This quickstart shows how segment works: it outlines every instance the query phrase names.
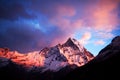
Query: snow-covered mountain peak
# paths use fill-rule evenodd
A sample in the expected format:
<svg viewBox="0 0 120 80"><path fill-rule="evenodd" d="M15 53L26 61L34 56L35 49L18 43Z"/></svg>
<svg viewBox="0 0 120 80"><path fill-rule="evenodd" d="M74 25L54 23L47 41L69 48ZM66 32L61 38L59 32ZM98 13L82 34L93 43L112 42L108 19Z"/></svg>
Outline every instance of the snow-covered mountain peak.
<svg viewBox="0 0 120 80"><path fill-rule="evenodd" d="M48 47L41 49L43 50L39 51L30 52L26 54L22 54L16 51L10 51L7 49L1 49L0 52L0 57L3 57L9 59L17 64L23 65L24 66L28 68L28 72L29 71L36 69L37 66L38 69L41 68L43 69L41 71L43 72L48 70L57 71L61 69L66 66L73 65L81 66L85 64L90 61L90 60L94 58L94 56L81 45L77 40L70 38L63 44L59 44L55 46L47 48Z"/></svg>
<svg viewBox="0 0 120 80"><path fill-rule="evenodd" d="M70 38L62 45L65 46L69 46L75 49L78 49L82 52L84 52L84 48L83 45L79 44L81 43L79 42L75 39L74 38Z"/></svg>
<svg viewBox="0 0 120 80"><path fill-rule="evenodd" d="M68 38L68 40L63 44L67 46L71 46L76 45L74 44L78 41L72 38Z"/></svg>

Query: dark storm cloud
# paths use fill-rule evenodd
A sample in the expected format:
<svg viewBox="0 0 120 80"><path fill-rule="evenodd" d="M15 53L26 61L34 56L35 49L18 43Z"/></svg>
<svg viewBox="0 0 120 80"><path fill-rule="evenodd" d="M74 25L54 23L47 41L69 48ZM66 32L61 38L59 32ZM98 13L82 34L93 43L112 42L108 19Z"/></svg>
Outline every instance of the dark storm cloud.
<svg viewBox="0 0 120 80"><path fill-rule="evenodd" d="M35 15L34 14L30 14L27 10L27 8L24 4L23 2L22 4L22 0L20 3L20 0L1 0L0 3L0 19L14 20L21 18L31 19L35 18Z"/></svg>
<svg viewBox="0 0 120 80"><path fill-rule="evenodd" d="M0 32L0 46L3 47L10 47L12 49L17 50L28 51L33 48L31 47L35 47L37 40L41 40L42 38L43 33L42 35L41 31L38 31L27 25L21 24L22 25L17 25L13 23L11 24L12 23L7 23L10 25L5 26L5 25L1 27ZM37 37L38 33L40 37L41 35L41 39L38 37Z"/></svg>
<svg viewBox="0 0 120 80"><path fill-rule="evenodd" d="M33 27L33 25L21 22L17 21L19 22L7 21L0 21L1 22L0 25L1 25L0 28L0 47L7 47L11 49L12 50L16 50L20 52L26 52L30 51L39 50L47 46L50 46L52 42L52 40L53 42L55 38L61 36L62 34L63 36L62 31L59 31L61 30L55 27L52 27L52 30L50 27L50 29L48 28L47 32L43 32L43 31L37 28Z"/></svg>
<svg viewBox="0 0 120 80"><path fill-rule="evenodd" d="M0 47L7 47L13 50L17 50L21 52L26 52L35 50L39 50L44 47L47 46L49 46L55 43L57 44L61 40L66 36L67 36L64 31L59 28L61 27L57 27L53 25L51 28L50 26L43 25L47 23L47 25L48 25L49 21L50 20L43 21L45 20L40 18L44 16L41 16L40 14L45 11L39 10L41 11L37 10L36 11L33 9L46 9L46 8L42 8L48 4L46 2L46 5L44 1L36 6L36 4L31 1L29 4L28 2L21 0L23 1L17 0L5 0L7 1L1 0L0 3L0 29ZM37 25L32 24L30 20L35 20L35 14L34 16L35 13L38 18L36 18L36 19L39 23L37 24L44 24L39 26L37 27L39 28L35 27ZM50 13L46 13L46 15L49 14L51 14ZM53 12L52 12L51 13L53 16ZM34 7L35 5L35 8L31 8ZM52 11L52 9L51 7L51 11ZM50 7L46 7L48 8ZM48 10L50 11L49 9ZM34 14L33 13L34 11Z"/></svg>

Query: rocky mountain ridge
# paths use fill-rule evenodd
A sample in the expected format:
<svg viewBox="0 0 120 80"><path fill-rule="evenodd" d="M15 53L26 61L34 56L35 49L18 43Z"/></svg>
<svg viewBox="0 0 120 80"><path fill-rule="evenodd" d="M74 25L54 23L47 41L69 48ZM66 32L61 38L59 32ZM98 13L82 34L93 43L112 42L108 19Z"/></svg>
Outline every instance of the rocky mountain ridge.
<svg viewBox="0 0 120 80"><path fill-rule="evenodd" d="M53 47L47 48L45 48L40 51L28 52L30 53L24 54L20 53L16 51L10 51L9 49L5 48L0 48L0 58L1 56L0 61L1 59L0 67L7 65L8 62L6 61L10 60L16 64L20 65L26 68L27 71L35 71L33 70L37 71L40 70L38 71L44 72L48 70L54 71L54 72L58 71L63 68L70 65L82 66L84 65L94 58L94 56L81 45L77 40L70 38L63 44L59 44Z"/></svg>
<svg viewBox="0 0 120 80"><path fill-rule="evenodd" d="M120 59L120 36L116 36L111 42L111 43L101 50L96 57L87 64L81 67L75 69L66 75L62 78L58 79L61 80L106 80L111 79L118 80L120 79L119 75L120 69L120 61L119 63Z"/></svg>

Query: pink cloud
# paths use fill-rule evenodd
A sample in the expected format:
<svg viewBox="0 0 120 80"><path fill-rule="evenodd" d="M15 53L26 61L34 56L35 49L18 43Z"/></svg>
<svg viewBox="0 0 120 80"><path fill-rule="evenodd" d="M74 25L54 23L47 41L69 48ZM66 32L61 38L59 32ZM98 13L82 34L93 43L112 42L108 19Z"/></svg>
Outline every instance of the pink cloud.
<svg viewBox="0 0 120 80"><path fill-rule="evenodd" d="M89 32L85 32L82 36L80 40L80 43L83 44L83 45L88 43L88 42L91 38L91 33Z"/></svg>
<svg viewBox="0 0 120 80"><path fill-rule="evenodd" d="M120 0L73 0L58 0L51 1L51 0L46 1L44 0L39 0L35 1L31 0L33 1L31 3L27 2L27 3L23 5L24 4L19 5L22 10L16 11L20 13L18 13L11 8L15 6L11 4L11 5L10 9L6 4L6 7L0 6L3 10L3 16L0 16L4 19L2 20L1 18L1 26L0 33L3 35L0 35L2 39L1 44L6 44L5 39L6 40L7 38L9 40L7 44L8 45L10 45L7 47L12 47L15 49L27 51L30 50L37 50L44 47L45 46L51 46L56 45L56 44L65 42L68 37L73 37L77 32L81 33L78 35L83 37L79 40L84 44L87 44L91 38L95 37L97 39L108 39L114 36L112 33L117 27L117 26L120 22L118 15L118 5L120 2ZM14 17L15 21L11 21ZM15 36L16 37L14 42L13 40ZM14 11L12 12L9 11L12 10ZM103 41L99 42L97 43L103 43L101 42ZM36 24L32 24L32 22L34 23ZM6 14L9 13L11 14ZM5 24L7 23L8 25Z"/></svg>
<svg viewBox="0 0 120 80"><path fill-rule="evenodd" d="M95 45L104 45L106 43L102 40L99 40L95 42Z"/></svg>
<svg viewBox="0 0 120 80"><path fill-rule="evenodd" d="M94 29L101 31L105 31L110 32L116 28L116 27L119 23L118 20L119 22L118 18L118 14L117 10L118 4L120 1L118 0L100 0L98 4L95 6L94 7L96 8L91 7L89 7L93 9L88 10L89 12L89 17L87 19L90 21L88 23L92 26L93 26Z"/></svg>
<svg viewBox="0 0 120 80"><path fill-rule="evenodd" d="M111 32L112 30L116 29L116 27L119 23L118 14L117 10L118 4L120 1L118 0L99 0L101 1L97 1L99 2L97 3L93 5L94 4L89 4L86 6L84 6L82 10L81 9L80 11L78 7L73 7L73 5L60 5L56 6L56 17L50 19L53 24L55 24L55 25L60 27L66 29L74 27L76 30L76 28L79 29L86 26L92 27L91 28L96 30L101 31ZM74 19L75 17L76 16L79 18ZM82 12L84 14L79 14ZM82 16L84 17L81 17Z"/></svg>
<svg viewBox="0 0 120 80"><path fill-rule="evenodd" d="M75 15L76 13L76 11L73 6L67 5L57 5L56 8L56 10L58 14L57 13L58 17L61 16L66 16L71 17Z"/></svg>
<svg viewBox="0 0 120 80"><path fill-rule="evenodd" d="M80 40L82 44L87 44L92 36L90 32L87 32L86 28L87 30L88 26L90 30L96 32L95 36L102 38L110 38L114 36L111 32L115 29L118 24L118 13L116 9L117 9L119 0L98 0L98 3L96 0L95 4L91 3L84 3L86 5L79 5L81 4L80 2L78 6L78 3L70 4L72 3L65 3L63 4L59 3L55 4L55 3L51 5L45 5L47 9L41 9L43 10L43 14L48 16L48 20L50 23L51 24L55 26L62 31L62 35L57 36L51 41L51 45L54 45L61 42L63 43L69 37L73 37L73 36L77 31L81 32L84 28L85 29L84 34Z"/></svg>
<svg viewBox="0 0 120 80"><path fill-rule="evenodd" d="M106 31L102 32L98 31L100 32L95 33L97 34L96 37L104 39L109 39L114 37L114 35L110 32L104 32Z"/></svg>
<svg viewBox="0 0 120 80"><path fill-rule="evenodd" d="M55 34L55 36L51 38L54 38L49 40L48 39L50 46L53 46L59 43L64 43L67 39L68 37L72 37L74 36L76 32L80 32L80 37L82 33L83 34L80 40L79 40L81 44L85 45L91 43L97 45L103 45L106 43L102 40L107 39L108 39L114 36L112 33L112 31L116 29L116 27L119 23L118 14L117 9L119 0L94 0L96 1L95 3L91 1L89 1L91 2L86 4L87 1L83 2L85 3L79 2L81 3L76 3L70 4L73 2L69 3L65 3L63 4L58 2L57 4L53 2L53 3L50 4L50 3L43 5L42 10L39 11L43 13L43 15L47 16L48 20L48 22L51 24L49 25L54 25L49 27L53 27L54 26L61 31L59 35L59 33L60 32L55 30L51 32ZM101 39L95 42L91 42L91 38L99 39ZM51 36L46 36L48 37L52 37L50 33L48 33ZM41 39L39 46L42 42L43 43ZM88 27L91 30L87 30ZM44 40L46 39L45 37ZM46 24L48 25L50 24ZM84 32L83 30L84 28Z"/></svg>

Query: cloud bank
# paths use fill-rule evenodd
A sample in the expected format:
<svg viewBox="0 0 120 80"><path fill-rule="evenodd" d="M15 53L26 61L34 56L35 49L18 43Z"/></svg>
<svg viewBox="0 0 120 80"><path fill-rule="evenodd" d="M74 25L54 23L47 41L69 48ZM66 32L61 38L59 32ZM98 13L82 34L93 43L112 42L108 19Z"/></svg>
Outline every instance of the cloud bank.
<svg viewBox="0 0 120 80"><path fill-rule="evenodd" d="M120 20L119 17L119 7L120 1L118 0L83 0L73 0L59 0L61 1L52 0L48 1L44 0L30 0L29 2L26 0L10 0L12 1L6 0L7 1L1 0L0 3L0 47L8 47L12 49L12 50L16 50L20 51L25 52L36 50L40 50L42 48L46 46L52 46L58 43L63 43L69 37L74 37L74 36L77 31L82 32L83 35L79 34L81 35L81 40L83 44L87 44L91 38L109 39L110 38L114 36L115 35L111 33L118 28ZM103 44L103 42L99 40L98 44Z"/></svg>

